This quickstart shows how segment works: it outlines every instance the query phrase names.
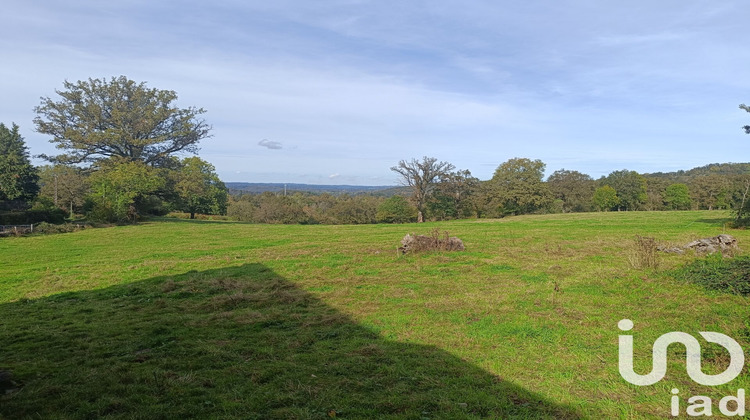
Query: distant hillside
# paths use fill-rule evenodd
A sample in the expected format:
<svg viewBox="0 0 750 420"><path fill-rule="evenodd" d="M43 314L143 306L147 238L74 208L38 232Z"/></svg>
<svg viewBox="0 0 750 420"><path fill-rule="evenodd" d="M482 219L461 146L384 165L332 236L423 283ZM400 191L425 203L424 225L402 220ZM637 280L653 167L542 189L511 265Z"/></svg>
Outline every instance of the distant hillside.
<svg viewBox="0 0 750 420"><path fill-rule="evenodd" d="M225 183L231 194L259 194L265 192L283 192L286 190L288 194L298 192L321 194L326 193L334 195L347 194L353 195L358 194L369 194L387 196L398 194L405 191L404 187L396 186L364 186L342 185L314 185L310 184L280 183L258 183L236 182L227 182Z"/></svg>
<svg viewBox="0 0 750 420"><path fill-rule="evenodd" d="M298 192L313 194L320 194L327 193L333 195L350 194L348 195L367 194L388 197L395 195L408 195L410 191L408 187L398 186L366 186L344 185L322 185L291 183L260 183L238 182L226 182L225 184L231 194L260 194L264 192L282 193L286 190L287 194ZM714 163L687 170L682 170L671 172L662 172L648 173L642 174L649 178L657 178L669 182L678 182L687 183L694 178L711 174L726 176L750 174L750 163Z"/></svg>
<svg viewBox="0 0 750 420"><path fill-rule="evenodd" d="M686 182L693 178L712 174L725 176L750 174L750 163L714 163L699 167L688 170L681 170L673 172L658 172L644 175L648 177L660 178L676 182Z"/></svg>

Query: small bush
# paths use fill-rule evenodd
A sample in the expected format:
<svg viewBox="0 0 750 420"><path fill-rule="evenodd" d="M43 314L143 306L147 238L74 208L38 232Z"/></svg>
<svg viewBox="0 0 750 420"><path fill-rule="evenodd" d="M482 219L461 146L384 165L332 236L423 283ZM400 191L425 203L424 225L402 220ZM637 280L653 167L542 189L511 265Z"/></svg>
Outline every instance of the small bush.
<svg viewBox="0 0 750 420"><path fill-rule="evenodd" d="M700 285L708 289L721 291L746 296L750 295L750 257L746 257L725 258L719 253L708 256L704 259L699 259L692 262L674 272L675 277L681 279Z"/></svg>
<svg viewBox="0 0 750 420"><path fill-rule="evenodd" d="M379 223L407 223L416 221L417 217L417 209L407 201L407 199L401 196L396 195L389 198L380 204L377 209L376 220Z"/></svg>
<svg viewBox="0 0 750 420"><path fill-rule="evenodd" d="M398 249L401 253L405 254L409 252L440 251L462 251L465 249L462 241L456 237L450 237L447 231L442 233L436 228L431 232L429 236L407 234L401 241L402 246Z"/></svg>
<svg viewBox="0 0 750 420"><path fill-rule="evenodd" d="M45 234L49 234L68 233L84 229L86 226L82 224L64 223L66 224L51 224L44 222L34 225L33 233Z"/></svg>
<svg viewBox="0 0 750 420"><path fill-rule="evenodd" d="M628 261L633 268L640 269L650 268L654 269L658 267L659 262L658 245L655 239L651 237L645 237L638 235L636 235L634 243L628 256Z"/></svg>

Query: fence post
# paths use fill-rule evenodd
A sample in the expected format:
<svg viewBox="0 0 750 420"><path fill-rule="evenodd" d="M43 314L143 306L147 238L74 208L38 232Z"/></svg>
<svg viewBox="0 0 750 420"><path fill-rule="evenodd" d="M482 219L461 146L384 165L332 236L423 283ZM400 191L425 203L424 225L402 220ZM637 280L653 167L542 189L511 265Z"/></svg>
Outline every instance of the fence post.
<svg viewBox="0 0 750 420"><path fill-rule="evenodd" d="M30 224L30 233L33 233L33 224L34 223Z"/></svg>

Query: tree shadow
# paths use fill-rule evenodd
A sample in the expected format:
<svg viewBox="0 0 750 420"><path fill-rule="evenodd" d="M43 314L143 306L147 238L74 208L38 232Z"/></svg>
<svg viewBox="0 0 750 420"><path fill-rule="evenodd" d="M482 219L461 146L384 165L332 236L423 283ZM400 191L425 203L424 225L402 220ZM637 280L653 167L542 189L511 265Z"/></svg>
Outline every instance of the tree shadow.
<svg viewBox="0 0 750 420"><path fill-rule="evenodd" d="M45 298L0 304L0 371L11 372L19 388L0 398L0 418L95 418L239 418L246 419L301 418L401 418L406 419L519 418L581 419L576 410L550 401L433 346L388 341L260 264L248 265L155 278L98 290L65 293Z"/></svg>

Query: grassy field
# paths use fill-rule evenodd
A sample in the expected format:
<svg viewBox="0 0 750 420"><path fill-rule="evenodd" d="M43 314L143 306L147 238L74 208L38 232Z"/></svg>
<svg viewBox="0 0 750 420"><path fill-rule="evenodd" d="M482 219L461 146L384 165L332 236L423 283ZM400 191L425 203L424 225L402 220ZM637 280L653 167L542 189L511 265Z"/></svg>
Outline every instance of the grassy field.
<svg viewBox="0 0 750 420"><path fill-rule="evenodd" d="M634 321L636 372L650 371L652 342L669 331L719 331L736 339L747 351L750 347L748 298L706 290L673 277L671 270L695 259L692 255L663 255L658 269L635 269L630 263L635 235L653 236L661 243L675 244L727 232L750 250L750 231L725 229L726 212L627 212L513 217L500 220L469 220L418 225L286 226L163 219L139 225L86 230L71 234L0 239L0 371L11 371L19 388L0 398L0 417L57 419L156 418L354 418L452 419L457 418L669 418L670 389L679 388L683 411L690 395L707 395L717 400L750 385L747 372L727 385L709 388L693 383L685 372L684 349L671 348L666 379L649 387L630 386L618 374L618 321L626 317ZM406 233L426 233L437 227L463 239L467 251L398 256L395 250ZM729 359L719 347L705 346L703 362L706 373L722 372Z"/></svg>

